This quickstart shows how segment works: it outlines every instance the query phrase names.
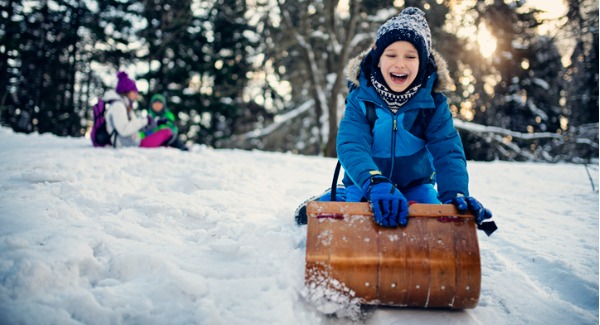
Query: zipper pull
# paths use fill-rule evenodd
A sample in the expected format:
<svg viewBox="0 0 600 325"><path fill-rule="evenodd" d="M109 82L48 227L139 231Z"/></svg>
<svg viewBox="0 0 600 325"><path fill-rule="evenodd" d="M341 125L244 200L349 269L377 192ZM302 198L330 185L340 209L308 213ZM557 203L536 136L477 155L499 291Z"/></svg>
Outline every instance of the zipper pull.
<svg viewBox="0 0 600 325"><path fill-rule="evenodd" d="M394 119L393 126L393 131L397 131L397 119Z"/></svg>

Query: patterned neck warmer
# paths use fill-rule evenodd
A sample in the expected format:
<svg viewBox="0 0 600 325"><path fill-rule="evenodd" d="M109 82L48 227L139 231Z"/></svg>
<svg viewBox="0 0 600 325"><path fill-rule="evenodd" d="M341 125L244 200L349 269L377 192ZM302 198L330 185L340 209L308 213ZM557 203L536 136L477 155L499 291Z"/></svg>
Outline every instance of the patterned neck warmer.
<svg viewBox="0 0 600 325"><path fill-rule="evenodd" d="M381 74L376 72L371 74L370 80L376 91L379 95L387 104L392 111L396 112L417 93L421 86L421 83L416 83L416 85L400 93L394 91L388 88L385 82L378 82L379 77L374 74Z"/></svg>

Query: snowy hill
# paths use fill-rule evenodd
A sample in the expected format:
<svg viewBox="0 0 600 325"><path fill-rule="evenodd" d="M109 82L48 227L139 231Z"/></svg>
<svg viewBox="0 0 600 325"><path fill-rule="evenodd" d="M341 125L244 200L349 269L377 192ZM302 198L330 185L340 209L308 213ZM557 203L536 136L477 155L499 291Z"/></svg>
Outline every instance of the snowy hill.
<svg viewBox="0 0 600 325"><path fill-rule="evenodd" d="M336 160L287 154L212 149L196 146L190 153L169 149L95 149L84 139L60 138L49 135L22 135L0 127L0 324L347 324L349 319L335 319L321 314L303 298L305 228L294 225L293 212L300 202L328 187ZM491 238L479 233L482 268L482 289L478 308L462 311L377 308L362 322L375 324L598 324L599 201L584 166L496 162L490 163L469 162L472 194L492 210L499 229ZM598 185L598 165L590 169L596 189Z"/></svg>

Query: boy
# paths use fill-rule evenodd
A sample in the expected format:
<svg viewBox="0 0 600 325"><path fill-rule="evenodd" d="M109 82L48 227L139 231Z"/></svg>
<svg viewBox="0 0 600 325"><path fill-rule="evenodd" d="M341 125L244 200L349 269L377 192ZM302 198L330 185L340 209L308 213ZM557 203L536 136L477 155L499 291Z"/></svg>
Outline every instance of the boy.
<svg viewBox="0 0 600 325"><path fill-rule="evenodd" d="M408 201L423 203L453 203L461 212L472 211L478 224L492 216L491 212L475 199L469 196L466 160L460 137L454 126L446 97L440 92L448 89L451 82L444 60L431 48L431 34L423 12L417 8L410 7L405 9L397 16L390 19L378 29L374 46L360 57L351 60L346 70L347 76L356 88L348 94L345 114L340 124L337 139L338 158L345 170L346 201L369 200L377 224L387 227L403 226L407 224ZM373 123L368 118L369 110L376 115ZM437 183L437 190L433 187Z"/></svg>
<svg viewBox="0 0 600 325"><path fill-rule="evenodd" d="M175 116L167 107L166 98L160 94L156 94L151 97L150 103L150 107L148 110L148 115L153 119L156 124L158 129L170 129L172 133L172 136L168 142L169 146L177 148L184 151L188 151L188 149L178 138L178 128L175 122Z"/></svg>

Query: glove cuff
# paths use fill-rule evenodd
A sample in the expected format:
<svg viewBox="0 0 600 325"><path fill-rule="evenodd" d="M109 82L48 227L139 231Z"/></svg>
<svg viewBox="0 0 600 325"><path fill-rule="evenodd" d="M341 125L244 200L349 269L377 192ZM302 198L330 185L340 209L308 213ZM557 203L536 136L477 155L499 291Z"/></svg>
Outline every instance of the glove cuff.
<svg viewBox="0 0 600 325"><path fill-rule="evenodd" d="M370 191L372 187L373 186L380 183L388 183L392 184L392 182L386 177L382 175L374 175L368 179L362 187L364 197L368 198Z"/></svg>
<svg viewBox="0 0 600 325"><path fill-rule="evenodd" d="M441 202L445 203L443 204L452 204L455 200L456 198L463 197L464 199L465 195L462 193L459 192L457 193L449 199L447 199Z"/></svg>

